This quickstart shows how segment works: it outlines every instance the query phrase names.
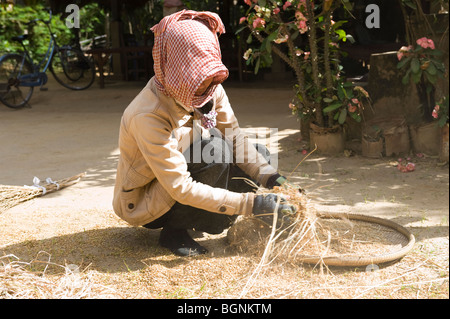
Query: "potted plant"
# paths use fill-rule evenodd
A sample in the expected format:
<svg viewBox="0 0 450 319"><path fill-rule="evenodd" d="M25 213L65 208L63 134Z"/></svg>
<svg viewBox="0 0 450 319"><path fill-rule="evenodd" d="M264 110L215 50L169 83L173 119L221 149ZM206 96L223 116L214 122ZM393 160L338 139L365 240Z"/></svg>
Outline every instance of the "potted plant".
<svg viewBox="0 0 450 319"><path fill-rule="evenodd" d="M241 32L247 26L251 31L246 43L251 43L254 37L259 41L259 47L247 50L243 58L247 60L247 65L254 65L256 74L262 64L270 65L272 52L276 54L294 71L296 77L295 92L293 99L289 106L293 113L300 117L302 138L310 140L312 149L316 144L325 143L317 146L318 150L324 153L338 153L344 151L343 125L348 118L360 122L362 114L363 104L370 100L368 94L362 87L354 87L352 83L344 81L342 67L339 62L340 51L339 46L340 41L353 40L341 27L346 21L333 21L332 17L335 10L342 5L349 6L349 0L336 1L332 0L326 0L320 3L309 0L298 0L278 2L267 0L244 0L249 7L245 16L241 18L241 23L246 25L237 32Z"/></svg>
<svg viewBox="0 0 450 319"><path fill-rule="evenodd" d="M442 131L433 120L433 109L437 105L436 102L440 97L448 95L448 77L447 73L448 63L448 40L444 41L448 36L448 0L430 0L426 1L412 0L399 0L402 5L407 41L409 45L401 48L397 54L399 59L398 68L404 72L403 84L408 85L412 83L416 90L419 101L419 106L422 116L417 123L409 123L412 146L415 152L426 153L430 155L438 155L440 148L440 143Z"/></svg>

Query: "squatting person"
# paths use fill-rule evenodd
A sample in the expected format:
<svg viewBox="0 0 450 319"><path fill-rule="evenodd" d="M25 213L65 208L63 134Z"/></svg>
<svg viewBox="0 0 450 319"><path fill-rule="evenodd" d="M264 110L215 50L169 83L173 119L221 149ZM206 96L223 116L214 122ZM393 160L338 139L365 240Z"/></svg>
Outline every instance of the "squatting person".
<svg viewBox="0 0 450 319"><path fill-rule="evenodd" d="M218 36L225 31L223 23L215 13L184 10L165 17L151 29L155 36L153 54L155 75L125 110L121 120L119 139L120 156L118 165L113 204L116 214L132 225L161 230L159 244L176 254L183 256L202 254L208 251L188 235L189 229L217 234L231 226L238 215L254 215L270 213L277 207L280 214L292 213L293 208L283 201L276 207L278 197L272 193L267 196L256 195L243 180L231 179L236 176L245 177L270 189L286 181L269 163L270 157L266 148L249 145L248 139L242 133L221 83L228 77L228 70L222 63ZM238 162L237 157L244 159Z"/></svg>

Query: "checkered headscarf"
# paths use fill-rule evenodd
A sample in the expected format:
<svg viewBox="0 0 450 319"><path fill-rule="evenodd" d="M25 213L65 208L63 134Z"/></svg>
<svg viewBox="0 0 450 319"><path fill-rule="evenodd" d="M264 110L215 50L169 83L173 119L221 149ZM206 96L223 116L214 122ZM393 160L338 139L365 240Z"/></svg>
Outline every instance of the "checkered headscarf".
<svg viewBox="0 0 450 319"><path fill-rule="evenodd" d="M151 28L155 36L155 41L153 49L154 69L158 89L168 96L172 97L188 109L199 108L210 100L218 84L222 83L228 76L228 69L223 65L217 33L221 34L225 32L224 26L219 16L211 12L199 12L188 10L184 10L163 18L158 24ZM205 79L214 78L212 84L202 96L195 96L195 93Z"/></svg>

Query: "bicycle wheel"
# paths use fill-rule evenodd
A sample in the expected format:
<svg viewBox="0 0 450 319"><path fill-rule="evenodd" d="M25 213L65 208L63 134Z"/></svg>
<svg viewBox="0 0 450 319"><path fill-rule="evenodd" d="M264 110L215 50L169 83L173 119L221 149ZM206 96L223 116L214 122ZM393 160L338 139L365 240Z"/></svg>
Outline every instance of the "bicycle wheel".
<svg viewBox="0 0 450 319"><path fill-rule="evenodd" d="M30 77L33 73L33 67L26 59L22 65L23 56L16 54L8 54L0 57L0 101L7 106L13 108L20 108L26 105L31 98L33 91L33 86L26 86L20 85L23 83L22 78Z"/></svg>
<svg viewBox="0 0 450 319"><path fill-rule="evenodd" d="M94 64L79 50L71 48L56 48L55 52L54 52L50 66L50 70L57 81L65 87L74 90L82 90L91 86L95 79L95 71Z"/></svg>

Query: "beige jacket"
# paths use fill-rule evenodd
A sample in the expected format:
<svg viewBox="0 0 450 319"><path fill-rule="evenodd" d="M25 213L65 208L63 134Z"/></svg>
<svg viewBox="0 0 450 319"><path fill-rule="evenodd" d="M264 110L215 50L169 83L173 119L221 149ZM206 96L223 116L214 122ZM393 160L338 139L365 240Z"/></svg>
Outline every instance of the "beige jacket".
<svg viewBox="0 0 450 319"><path fill-rule="evenodd" d="M124 220L135 226L147 224L163 215L177 202L213 212L230 215L241 214L251 214L253 205L254 193L236 193L224 189L216 188L194 181L190 175L183 152L197 137L208 132L199 126L194 116L172 98L166 96L157 90L153 78L125 110L121 120L119 139L120 155L114 192L113 206L116 214ZM264 185L268 178L276 172L247 140L241 132L223 87L219 85L213 97L215 111L217 112L217 128L233 143L234 155L243 158L237 165L251 177Z"/></svg>

